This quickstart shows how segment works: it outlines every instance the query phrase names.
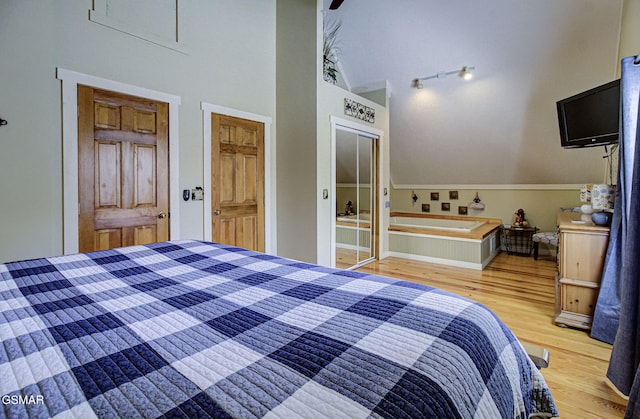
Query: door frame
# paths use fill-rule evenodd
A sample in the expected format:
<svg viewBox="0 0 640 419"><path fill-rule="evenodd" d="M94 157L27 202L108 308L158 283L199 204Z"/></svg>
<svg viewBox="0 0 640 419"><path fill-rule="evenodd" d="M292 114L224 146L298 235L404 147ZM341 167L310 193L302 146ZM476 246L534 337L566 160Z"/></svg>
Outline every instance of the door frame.
<svg viewBox="0 0 640 419"><path fill-rule="evenodd" d="M382 143L384 136L384 131L365 125L359 123L334 116L330 116L331 136L331 172L330 183L331 191L330 195L331 199L331 206L330 215L331 219L330 240L330 266L335 267L336 263L336 186L337 182L336 177L336 143L337 137L336 130L341 129L362 134L368 137L377 139L377 154L375 159L372 163L372 170L376 170L376 185L371 187L376 189L376 201L371 204L375 206L375 215L370 224L375 227L376 234L374 235L372 230L371 238L372 258L379 259L381 254L381 245L382 209L381 202L383 194L381 177Z"/></svg>
<svg viewBox="0 0 640 419"><path fill-rule="evenodd" d="M203 171L204 175L203 186L205 192L204 199L203 221L204 225L204 240L211 241L213 236L211 207L212 201L211 193L212 188L211 181L212 170L211 159L211 114L218 114L264 123L264 227L265 253L275 253L276 245L273 235L276 230L275 212L272 208L271 143L271 132L272 118L267 116L252 113L205 102L201 102L201 108L203 112Z"/></svg>
<svg viewBox="0 0 640 419"><path fill-rule="evenodd" d="M57 67L57 79L62 80L62 124L63 146L63 254L77 253L79 248L79 226L78 219L79 209L78 170L78 109L77 86L84 85L99 89L108 90L168 103L169 109L169 194L170 224L169 239L180 238L180 216L179 212L180 204L178 193L179 187L179 106L182 100L179 96L81 73Z"/></svg>

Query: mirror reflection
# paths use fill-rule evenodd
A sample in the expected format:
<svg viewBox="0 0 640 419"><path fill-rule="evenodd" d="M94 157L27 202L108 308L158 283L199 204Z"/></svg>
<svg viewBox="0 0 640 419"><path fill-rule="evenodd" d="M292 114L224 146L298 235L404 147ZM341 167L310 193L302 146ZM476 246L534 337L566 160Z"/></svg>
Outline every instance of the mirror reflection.
<svg viewBox="0 0 640 419"><path fill-rule="evenodd" d="M336 134L336 216L336 267L347 268L361 265L373 259L372 245L374 210L375 173L373 169L375 156L375 138L354 131L337 129Z"/></svg>

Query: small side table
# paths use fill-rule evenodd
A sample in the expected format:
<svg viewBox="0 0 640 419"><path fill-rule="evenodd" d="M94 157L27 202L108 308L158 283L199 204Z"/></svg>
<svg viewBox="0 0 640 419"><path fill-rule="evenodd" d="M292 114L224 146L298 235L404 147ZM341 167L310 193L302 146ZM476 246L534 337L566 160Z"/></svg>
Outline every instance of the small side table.
<svg viewBox="0 0 640 419"><path fill-rule="evenodd" d="M514 254L522 256L529 256L533 248L532 236L539 230L537 228L532 226L522 227L515 227L511 226L502 228L502 235L503 243L508 254Z"/></svg>

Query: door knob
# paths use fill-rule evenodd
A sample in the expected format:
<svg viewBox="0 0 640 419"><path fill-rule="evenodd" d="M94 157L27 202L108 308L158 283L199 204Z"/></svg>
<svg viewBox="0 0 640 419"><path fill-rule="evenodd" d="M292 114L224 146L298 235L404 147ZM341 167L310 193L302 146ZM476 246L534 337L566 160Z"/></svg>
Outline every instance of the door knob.
<svg viewBox="0 0 640 419"><path fill-rule="evenodd" d="M221 210L219 209L217 209L213 211L213 214L216 215L216 216L221 214Z"/></svg>
<svg viewBox="0 0 640 419"><path fill-rule="evenodd" d="M164 212L160 212L157 217L160 219L163 219L167 218L167 214Z"/></svg>

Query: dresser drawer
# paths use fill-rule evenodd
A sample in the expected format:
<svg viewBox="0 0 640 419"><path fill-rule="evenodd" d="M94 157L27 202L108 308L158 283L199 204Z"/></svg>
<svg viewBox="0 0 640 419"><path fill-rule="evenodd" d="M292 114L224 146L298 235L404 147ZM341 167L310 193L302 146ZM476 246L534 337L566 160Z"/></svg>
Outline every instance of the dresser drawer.
<svg viewBox="0 0 640 419"><path fill-rule="evenodd" d="M560 296L562 309L566 311L592 316L596 305L598 295L599 287L591 283L582 282L563 279L560 282Z"/></svg>

